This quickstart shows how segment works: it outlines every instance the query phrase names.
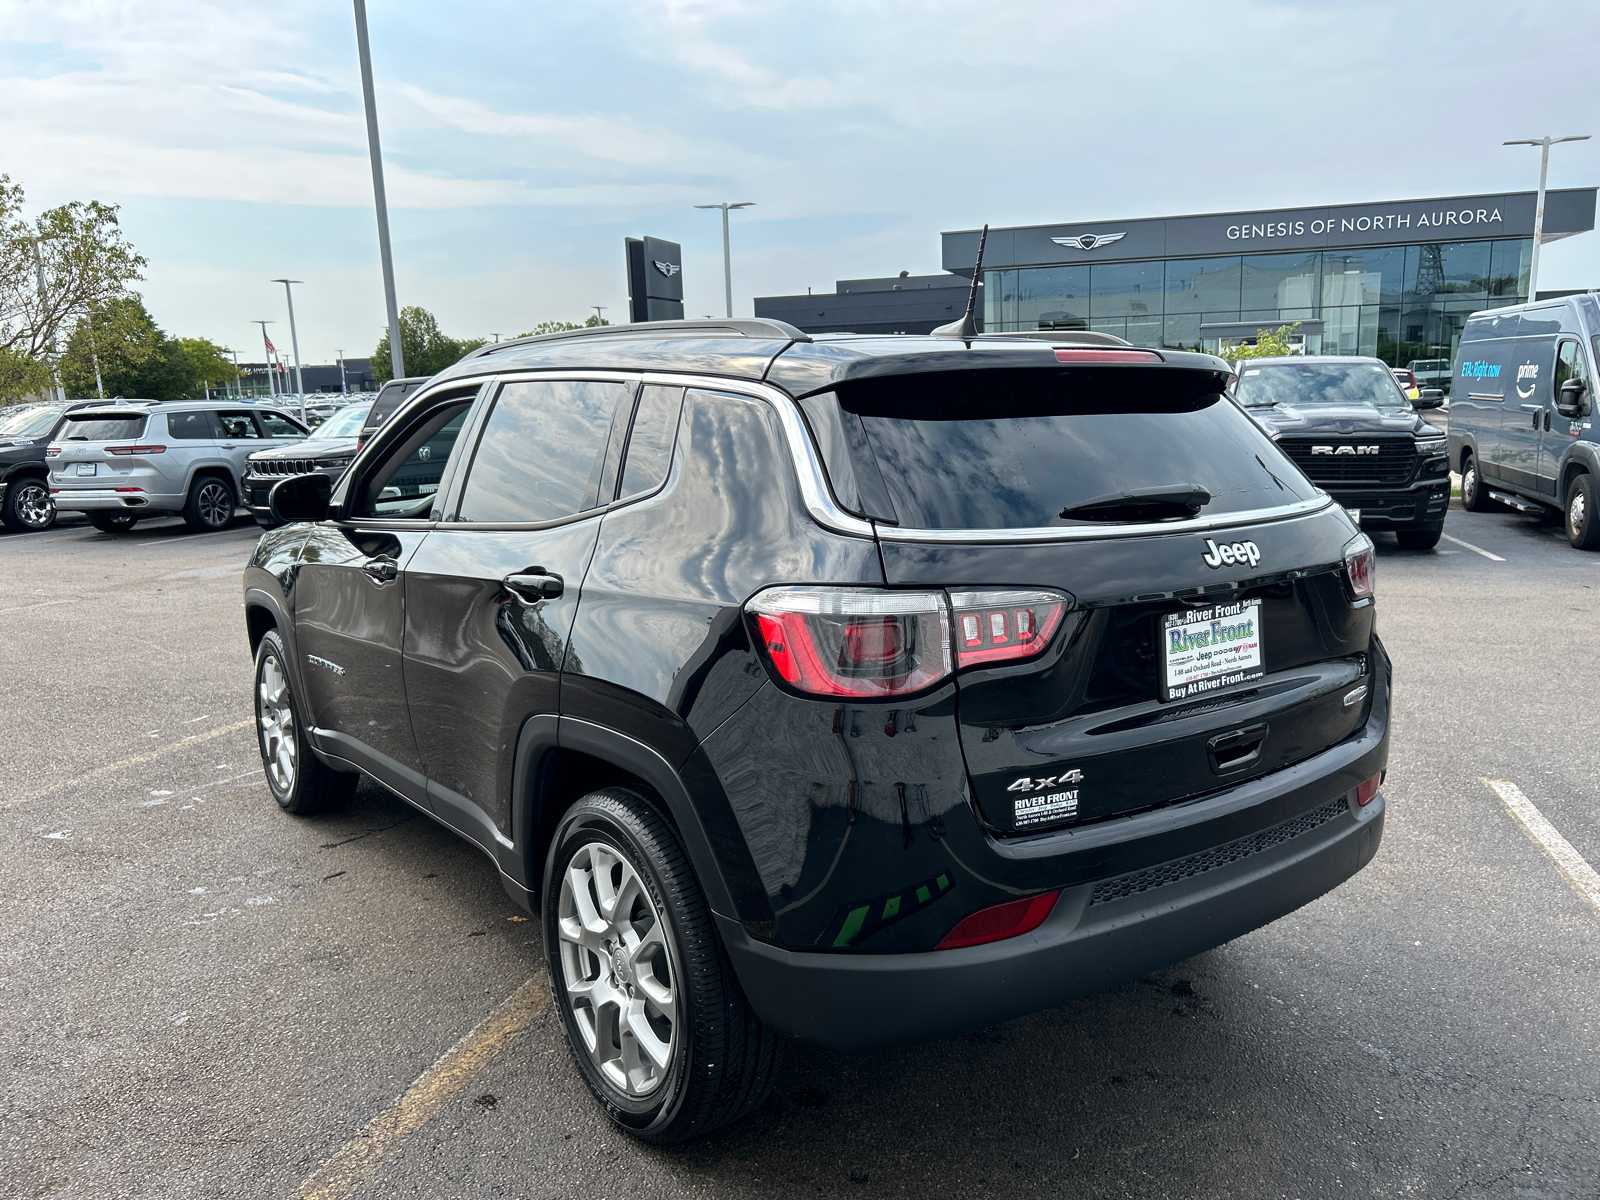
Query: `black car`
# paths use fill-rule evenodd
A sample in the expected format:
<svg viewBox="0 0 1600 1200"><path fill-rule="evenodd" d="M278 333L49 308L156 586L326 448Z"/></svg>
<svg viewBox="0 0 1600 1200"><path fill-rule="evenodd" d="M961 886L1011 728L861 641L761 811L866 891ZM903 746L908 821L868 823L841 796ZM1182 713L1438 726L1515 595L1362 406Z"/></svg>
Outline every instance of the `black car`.
<svg viewBox="0 0 1600 1200"><path fill-rule="evenodd" d="M1347 508L1363 529L1393 531L1402 548L1431 550L1440 540L1450 500L1449 462L1444 431L1423 419L1417 410L1441 407L1443 395L1438 389L1424 389L1418 401L1407 400L1388 365L1374 358L1316 356L1242 360L1234 394L1306 476Z"/></svg>
<svg viewBox="0 0 1600 1200"><path fill-rule="evenodd" d="M786 1036L847 1050L906 1043L1000 1022L1165 966L1254 929L1329 891L1370 861L1382 837L1391 667L1374 631L1373 545L1225 393L1231 369L1216 357L1073 340L1075 335L815 337L771 320L615 326L485 346L412 395L331 489L322 474L280 482L272 505L291 525L263 535L243 581L263 759L271 792L286 811L306 814L345 798L363 773L483 849L515 902L542 917L548 975L578 1070L611 1119L634 1136L670 1142L742 1116L771 1089Z"/></svg>
<svg viewBox="0 0 1600 1200"><path fill-rule="evenodd" d="M286 477L319 472L334 481L353 460L360 444L358 439L372 407L370 402L348 405L335 411L321 423L301 442L255 453L249 456L243 481L244 504L263 528L272 528L278 523L271 516L269 501L271 488Z"/></svg>
<svg viewBox="0 0 1600 1200"><path fill-rule="evenodd" d="M364 444L401 406L405 399L413 394L428 381L428 377L408 377L390 380L383 384L371 403L366 419L357 436L359 443Z"/></svg>

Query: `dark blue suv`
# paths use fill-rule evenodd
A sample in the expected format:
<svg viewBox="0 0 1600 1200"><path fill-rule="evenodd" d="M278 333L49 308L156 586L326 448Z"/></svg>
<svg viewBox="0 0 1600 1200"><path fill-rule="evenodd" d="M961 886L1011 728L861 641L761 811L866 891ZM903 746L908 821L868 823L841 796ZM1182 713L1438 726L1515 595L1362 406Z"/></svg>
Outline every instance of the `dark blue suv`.
<svg viewBox="0 0 1600 1200"><path fill-rule="evenodd" d="M262 754L276 802L299 814L339 801L362 772L485 851L515 902L541 917L549 978L578 1069L613 1122L649 1141L675 1141L743 1115L771 1089L785 1037L846 1049L905 1043L1003 1021L1178 961L1273 920L1335 887L1370 861L1382 837L1391 668L1375 633L1372 544L1227 395L1228 364L1206 355L1137 349L1101 335L817 337L761 320L610 327L486 346L411 395L332 487L321 473L280 481L270 502L285 526L263 535L244 580Z"/></svg>

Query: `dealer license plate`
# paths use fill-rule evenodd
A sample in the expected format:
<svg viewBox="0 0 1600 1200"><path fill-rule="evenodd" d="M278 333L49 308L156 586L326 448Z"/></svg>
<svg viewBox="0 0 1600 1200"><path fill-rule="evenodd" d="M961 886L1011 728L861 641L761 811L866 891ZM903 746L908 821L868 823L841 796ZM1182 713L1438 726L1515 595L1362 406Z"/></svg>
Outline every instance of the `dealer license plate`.
<svg viewBox="0 0 1600 1200"><path fill-rule="evenodd" d="M76 474L79 476L92 476L96 475L97 463L78 463L76 466Z"/></svg>
<svg viewBox="0 0 1600 1200"><path fill-rule="evenodd" d="M1346 510L1351 519L1359 529L1360 526L1361 512L1360 509L1347 508Z"/></svg>
<svg viewBox="0 0 1600 1200"><path fill-rule="evenodd" d="M1259 679L1264 675L1261 627L1261 600L1253 599L1163 615L1160 630L1160 656L1162 667L1162 699L1166 701L1190 698Z"/></svg>

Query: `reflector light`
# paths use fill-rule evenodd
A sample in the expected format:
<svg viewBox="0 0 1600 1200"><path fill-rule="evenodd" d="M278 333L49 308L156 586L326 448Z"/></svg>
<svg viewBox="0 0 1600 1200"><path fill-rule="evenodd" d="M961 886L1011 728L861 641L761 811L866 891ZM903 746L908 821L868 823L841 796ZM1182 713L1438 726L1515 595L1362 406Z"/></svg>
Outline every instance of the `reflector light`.
<svg viewBox="0 0 1600 1200"><path fill-rule="evenodd" d="M133 455L151 455L164 453L167 448L163 445L132 445L128 446L107 447L105 452L112 455L124 456Z"/></svg>
<svg viewBox="0 0 1600 1200"><path fill-rule="evenodd" d="M999 904L979 910L962 919L938 944L936 949L952 949L1000 941L1029 932L1039 927L1050 914L1059 896L1059 890L1044 894Z"/></svg>
<svg viewBox="0 0 1600 1200"><path fill-rule="evenodd" d="M1358 808L1367 805L1376 795L1382 782L1382 775L1378 773L1360 784L1356 790L1356 797Z"/></svg>
<svg viewBox="0 0 1600 1200"><path fill-rule="evenodd" d="M1158 354L1150 350L1106 348L1058 348L1054 352L1058 361L1065 363L1161 363L1165 360Z"/></svg>
<svg viewBox="0 0 1600 1200"><path fill-rule="evenodd" d="M49 459L60 455L62 448L59 444L52 444L46 447L45 456Z"/></svg>
<svg viewBox="0 0 1600 1200"><path fill-rule="evenodd" d="M121 487L117 488L114 488L113 491L119 493L133 493L142 492L143 488L131 487Z"/></svg>
<svg viewBox="0 0 1600 1200"><path fill-rule="evenodd" d="M951 600L956 612L960 634L957 650L958 665L965 667L981 663L1026 659L1044 651L1060 621L1068 600L1063 594L1042 590L998 589L984 592L951 592Z"/></svg>

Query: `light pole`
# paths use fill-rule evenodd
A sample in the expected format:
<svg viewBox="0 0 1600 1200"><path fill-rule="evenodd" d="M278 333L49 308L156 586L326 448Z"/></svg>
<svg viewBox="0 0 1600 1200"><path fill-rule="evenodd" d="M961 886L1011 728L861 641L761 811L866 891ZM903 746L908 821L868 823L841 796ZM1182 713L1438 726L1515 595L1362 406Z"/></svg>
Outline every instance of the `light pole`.
<svg viewBox="0 0 1600 1200"><path fill-rule="evenodd" d="M298 346L297 333L292 302L292 290L291 285L302 281L280 278L271 281L283 283L285 287L289 320L291 327L291 341L294 358L296 391L299 397L300 416L303 424L306 416L302 373Z"/></svg>
<svg viewBox="0 0 1600 1200"><path fill-rule="evenodd" d="M31 238L33 253L35 259L37 288L42 320L46 304L46 292L44 278L44 268L39 245L40 241L45 239L36 236ZM52 364L52 373L57 402L65 404L65 393L60 381L58 365ZM53 338L49 349L52 356L55 352L55 344Z"/></svg>
<svg viewBox="0 0 1600 1200"><path fill-rule="evenodd" d="M91 305L86 321L87 331L91 347L91 355L95 373L97 396L100 400L105 400L103 383L98 359L96 343L94 337L92 324L94 309Z"/></svg>
<svg viewBox="0 0 1600 1200"><path fill-rule="evenodd" d="M343 353L341 348L336 351L340 371L341 381L341 396L348 395L347 389Z"/></svg>
<svg viewBox="0 0 1600 1200"><path fill-rule="evenodd" d="M276 399L277 394L272 361L275 351L266 332L266 325L276 322L265 320L255 320L250 323L255 323L261 326L262 330L269 384L269 399Z"/></svg>
<svg viewBox="0 0 1600 1200"><path fill-rule="evenodd" d="M1537 297L1537 280L1544 221L1547 172L1550 146L1566 142L1589 140L1590 134L1552 138L1522 139L1505 141L1503 145L1528 145L1541 147L1541 165L1537 197L1531 260L1528 299L1533 302Z"/></svg>
<svg viewBox="0 0 1600 1200"><path fill-rule="evenodd" d="M229 354L232 358L235 371L234 384L233 392L236 399L242 399L242 389L238 369L238 352L229 348L219 348L222 353Z"/></svg>
<svg viewBox="0 0 1600 1200"><path fill-rule="evenodd" d="M366 118L388 324L393 378L402 378L405 374L395 287L379 133L376 112L365 4L365 0L353 0L365 114Z"/></svg>
<svg viewBox="0 0 1600 1200"><path fill-rule="evenodd" d="M732 297L729 222L728 214L730 210L754 206L754 202L718 203L693 206L699 209L720 209L722 214L722 227L724 256L726 316L732 319Z"/></svg>
<svg viewBox="0 0 1600 1200"><path fill-rule="evenodd" d="M595 305L594 308L596 315L596 324L601 325L605 324L603 317L603 312L607 306L601 306Z"/></svg>

